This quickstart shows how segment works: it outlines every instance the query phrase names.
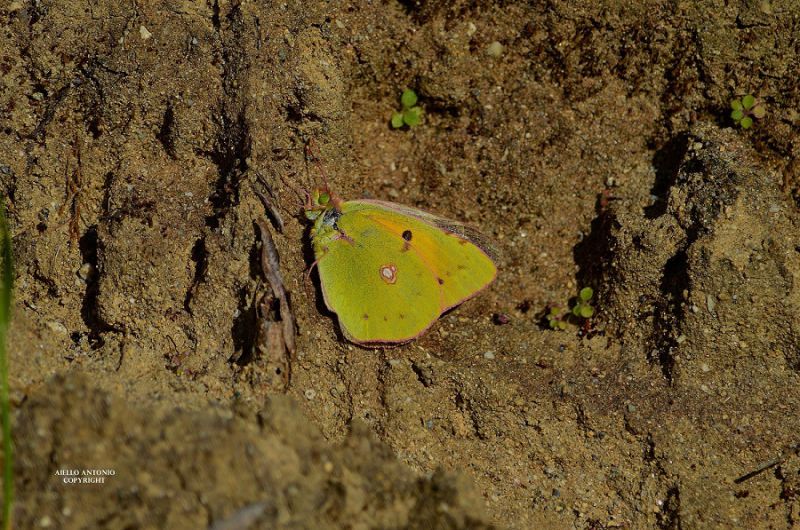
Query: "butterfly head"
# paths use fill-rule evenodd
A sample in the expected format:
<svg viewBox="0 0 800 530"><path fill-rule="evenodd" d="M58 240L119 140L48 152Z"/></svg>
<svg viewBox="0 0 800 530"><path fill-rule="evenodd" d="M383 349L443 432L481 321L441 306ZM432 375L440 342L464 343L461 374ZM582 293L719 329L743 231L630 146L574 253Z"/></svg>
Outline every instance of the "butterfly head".
<svg viewBox="0 0 800 530"><path fill-rule="evenodd" d="M332 210L338 211L341 203L341 199L326 187L315 189L311 194L307 194L307 200L304 208L306 217L310 220L314 221L322 214L327 211Z"/></svg>

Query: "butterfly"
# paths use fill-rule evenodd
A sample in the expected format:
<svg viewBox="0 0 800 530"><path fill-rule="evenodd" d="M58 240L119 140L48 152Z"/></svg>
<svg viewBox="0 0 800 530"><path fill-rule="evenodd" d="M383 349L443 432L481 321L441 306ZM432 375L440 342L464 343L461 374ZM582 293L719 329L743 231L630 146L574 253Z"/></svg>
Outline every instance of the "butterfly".
<svg viewBox="0 0 800 530"><path fill-rule="evenodd" d="M497 268L492 258L493 251L485 236L464 224L442 218L415 208L377 200L359 200L343 201L326 187L309 194L305 209L306 217L314 222L310 233L325 304L336 315L345 338L354 343L365 346L408 342L420 336L445 312L475 295L489 285L496 278Z"/></svg>

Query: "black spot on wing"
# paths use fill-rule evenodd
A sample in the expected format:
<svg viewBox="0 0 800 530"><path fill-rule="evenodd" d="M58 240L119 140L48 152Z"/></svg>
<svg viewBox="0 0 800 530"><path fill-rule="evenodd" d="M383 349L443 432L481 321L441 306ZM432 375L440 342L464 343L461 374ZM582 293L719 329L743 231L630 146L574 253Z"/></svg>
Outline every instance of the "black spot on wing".
<svg viewBox="0 0 800 530"><path fill-rule="evenodd" d="M443 279L441 278L437 278L437 280L439 284L439 285L443 285L445 283ZM449 273L448 274L449 276Z"/></svg>
<svg viewBox="0 0 800 530"><path fill-rule="evenodd" d="M406 242L411 241L413 235L411 231L410 230L406 230L402 233L402 237Z"/></svg>

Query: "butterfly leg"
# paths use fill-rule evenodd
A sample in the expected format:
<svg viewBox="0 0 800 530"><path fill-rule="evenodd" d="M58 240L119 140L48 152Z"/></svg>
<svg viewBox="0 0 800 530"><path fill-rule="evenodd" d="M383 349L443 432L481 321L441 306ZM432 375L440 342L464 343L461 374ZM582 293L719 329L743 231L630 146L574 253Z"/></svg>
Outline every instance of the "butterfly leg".
<svg viewBox="0 0 800 530"><path fill-rule="evenodd" d="M309 282L311 274L313 270L318 264L324 255L323 256L315 260L309 267L305 272L305 276L307 282L308 280Z"/></svg>

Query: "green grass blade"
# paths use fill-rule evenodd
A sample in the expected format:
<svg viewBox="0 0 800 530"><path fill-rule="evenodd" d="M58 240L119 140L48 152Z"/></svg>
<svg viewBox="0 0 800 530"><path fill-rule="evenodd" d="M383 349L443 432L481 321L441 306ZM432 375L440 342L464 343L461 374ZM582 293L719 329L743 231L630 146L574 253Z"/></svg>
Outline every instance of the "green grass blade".
<svg viewBox="0 0 800 530"><path fill-rule="evenodd" d="M2 266L0 288L0 420L2 421L3 465L3 528L7 530L11 529L11 514L13 499L13 466L10 415L8 363L6 344L6 337L11 314L11 301L13 286L13 262L10 237L5 209L4 197L0 197L0 239L2 246Z"/></svg>

